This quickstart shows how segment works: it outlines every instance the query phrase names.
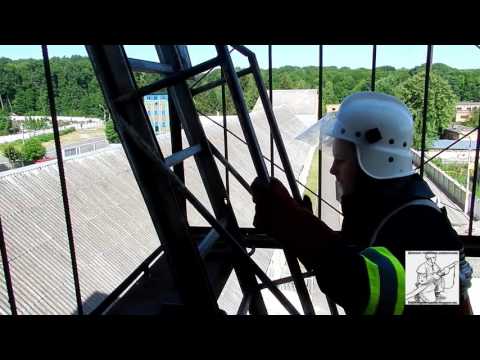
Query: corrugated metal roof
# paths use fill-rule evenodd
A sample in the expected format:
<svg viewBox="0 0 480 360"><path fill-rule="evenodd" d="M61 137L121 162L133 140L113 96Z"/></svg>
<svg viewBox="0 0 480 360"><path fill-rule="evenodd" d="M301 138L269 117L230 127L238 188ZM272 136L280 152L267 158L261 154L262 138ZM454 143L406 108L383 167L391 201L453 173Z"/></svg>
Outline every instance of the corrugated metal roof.
<svg viewBox="0 0 480 360"><path fill-rule="evenodd" d="M317 116L318 112L318 93L317 89L289 89L287 90L273 90L272 98L273 98L273 106L280 106L284 105L289 107L294 114L299 115L305 115L309 114ZM263 111L263 108L260 97L254 106L253 111Z"/></svg>
<svg viewBox="0 0 480 360"><path fill-rule="evenodd" d="M93 309L130 274L148 256L157 248L160 244L141 194L121 146L110 146L101 150L66 159L64 163L82 296L87 312ZM18 310L20 314L71 314L76 312L76 304L63 205L56 160L0 173L0 209ZM301 173L309 146L293 138L306 127L305 122L298 119L287 105L278 105L274 109L296 177ZM250 196L231 175L231 200L240 226L249 227L253 225L254 206ZM246 146L229 135L229 160L248 182L253 181L256 173ZM211 210L205 189L193 159L185 161L186 185ZM253 112L251 116L263 154L270 158L270 135L268 123L263 112ZM205 126L207 137L223 154L223 129L215 126ZM226 287L220 305L233 308L238 299L234 283ZM0 314L10 314L4 277L0 275ZM253 256L265 271L269 266L272 250L259 248ZM193 208L188 206L189 225L203 225L207 224ZM228 117L228 128L243 139L241 127L236 117ZM170 150L170 140L164 137L159 139L162 150L168 155ZM285 175L276 169L275 176L286 184ZM225 175L224 166L216 161L223 179ZM279 157L277 151L274 157L279 164ZM189 143L184 136L184 146Z"/></svg>
<svg viewBox="0 0 480 360"><path fill-rule="evenodd" d="M65 169L80 282L84 301L95 295L95 301L87 303L90 310L115 288L152 252L160 245L149 216L121 147L112 147L84 156L65 160ZM63 206L56 162L52 161L41 166L36 165L0 174L0 208L18 310L19 314L70 314L76 312L76 306L73 279ZM0 313L10 313L3 275L0 279Z"/></svg>
<svg viewBox="0 0 480 360"><path fill-rule="evenodd" d="M457 143L448 149L451 150L475 150L476 148L476 141L474 140L462 140ZM431 146L430 149L444 149L446 148L456 141L456 140L439 139L439 140L434 141Z"/></svg>

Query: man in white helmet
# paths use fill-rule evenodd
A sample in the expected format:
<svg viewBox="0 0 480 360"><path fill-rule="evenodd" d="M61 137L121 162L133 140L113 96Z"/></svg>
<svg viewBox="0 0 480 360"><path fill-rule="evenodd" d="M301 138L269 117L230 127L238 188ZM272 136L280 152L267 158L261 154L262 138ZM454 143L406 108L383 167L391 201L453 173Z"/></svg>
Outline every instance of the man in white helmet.
<svg viewBox="0 0 480 360"><path fill-rule="evenodd" d="M341 203L344 216L341 233L336 233L301 205L295 202L280 182L273 177L268 185L257 179L252 184L253 201L257 204L254 224L258 229L268 233L297 255L307 269L315 270L317 281L322 291L344 308L347 314L409 314L438 312L442 314L461 314L470 313L467 290L471 269L464 259L463 246L445 214L430 200L434 195L428 186L412 168L413 119L407 107L395 97L376 92L360 92L347 97L342 103L338 113L329 113L319 121L320 137L323 145L332 145L334 160L330 172L334 175L341 188ZM406 250L457 250L461 251L462 287L461 306L405 306L405 286L404 271Z"/></svg>

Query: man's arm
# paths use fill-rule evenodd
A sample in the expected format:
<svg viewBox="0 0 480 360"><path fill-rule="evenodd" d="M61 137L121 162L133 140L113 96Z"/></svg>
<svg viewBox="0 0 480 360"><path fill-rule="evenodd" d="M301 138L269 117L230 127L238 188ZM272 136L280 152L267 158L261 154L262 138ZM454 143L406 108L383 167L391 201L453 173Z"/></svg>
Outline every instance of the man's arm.
<svg viewBox="0 0 480 360"><path fill-rule="evenodd" d="M296 255L308 270L315 270L320 289L350 313L361 313L365 307L368 300L369 290L368 274L365 269L365 261L358 253L356 248L348 246L337 234L310 212L295 202L290 196L288 192L278 180L272 179L270 186L266 187L254 182L252 188L256 205L255 226L276 238L284 247Z"/></svg>

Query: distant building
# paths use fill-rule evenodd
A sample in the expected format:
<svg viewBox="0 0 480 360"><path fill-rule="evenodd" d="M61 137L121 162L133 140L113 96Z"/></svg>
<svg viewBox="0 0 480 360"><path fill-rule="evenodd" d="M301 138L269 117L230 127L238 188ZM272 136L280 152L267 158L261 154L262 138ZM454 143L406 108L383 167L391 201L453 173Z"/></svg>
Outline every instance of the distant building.
<svg viewBox="0 0 480 360"><path fill-rule="evenodd" d="M333 112L337 112L339 110L340 106L340 104L326 104L326 112L328 113Z"/></svg>
<svg viewBox="0 0 480 360"><path fill-rule="evenodd" d="M169 133L170 129L169 120L168 95L162 94L152 94L144 97L144 104L148 115L152 125L153 129L156 135Z"/></svg>
<svg viewBox="0 0 480 360"><path fill-rule="evenodd" d="M103 119L93 117L71 116L62 116L58 115L56 119L60 122L81 123L102 123ZM27 116L13 114L10 114L10 118L12 121L21 123L27 120L46 120L51 122L51 116L43 115L25 115Z"/></svg>
<svg viewBox="0 0 480 360"><path fill-rule="evenodd" d="M456 107L456 111L455 122L464 122L468 121L474 110L480 109L480 102L459 102Z"/></svg>
<svg viewBox="0 0 480 360"><path fill-rule="evenodd" d="M446 129L445 129L443 134L442 139L452 140L456 140L464 136L473 130L473 128L472 128L457 124L453 124L453 125ZM477 137L477 132L475 131L463 139L468 140L472 140L476 141Z"/></svg>

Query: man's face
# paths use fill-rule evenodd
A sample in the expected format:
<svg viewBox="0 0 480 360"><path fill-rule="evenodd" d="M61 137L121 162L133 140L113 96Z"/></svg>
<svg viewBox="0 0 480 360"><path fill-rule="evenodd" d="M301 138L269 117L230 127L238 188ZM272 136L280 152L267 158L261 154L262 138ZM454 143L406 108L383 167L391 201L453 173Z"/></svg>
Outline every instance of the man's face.
<svg viewBox="0 0 480 360"><path fill-rule="evenodd" d="M339 139L335 139L333 143L333 156L334 160L330 170L330 173L335 176L337 181L340 185L342 190L342 195L352 194L355 189L356 181L355 182L359 170L354 146L352 143Z"/></svg>
<svg viewBox="0 0 480 360"><path fill-rule="evenodd" d="M432 266L433 265L435 264L436 258L435 256L431 256L427 258L427 260L428 264Z"/></svg>

